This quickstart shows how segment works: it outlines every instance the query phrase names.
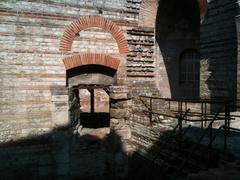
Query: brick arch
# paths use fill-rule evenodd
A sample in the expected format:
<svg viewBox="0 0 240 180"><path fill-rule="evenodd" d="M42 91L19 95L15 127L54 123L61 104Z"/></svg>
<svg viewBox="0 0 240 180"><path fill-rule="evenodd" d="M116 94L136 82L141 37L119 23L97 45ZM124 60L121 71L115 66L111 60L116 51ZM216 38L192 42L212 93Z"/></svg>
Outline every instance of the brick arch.
<svg viewBox="0 0 240 180"><path fill-rule="evenodd" d="M102 54L84 53L86 54L78 54L68 57L64 58L63 60L66 70L68 70L77 67L87 65L99 65L104 66L110 68L114 70L117 70L120 63L120 60L116 58L111 57L110 55Z"/></svg>
<svg viewBox="0 0 240 180"><path fill-rule="evenodd" d="M140 6L139 19L138 25L144 27L155 27L155 23L156 19L158 4L158 0L142 0L142 2Z"/></svg>
<svg viewBox="0 0 240 180"><path fill-rule="evenodd" d="M73 40L74 40L77 33L88 28L95 27L101 28L110 33L116 41L118 46L119 52L122 53L128 53L128 44L121 29L114 23L113 22L102 17L96 16L89 16L87 17L82 17L75 21L70 24L65 30L61 39L60 44L59 50L63 52L70 51L71 51Z"/></svg>
<svg viewBox="0 0 240 180"><path fill-rule="evenodd" d="M140 6L139 19L138 25L140 26L147 27L155 27L156 17L158 6L158 0L142 0L142 2ZM208 4L207 0L198 0L200 16L201 23L204 19L207 13L208 5Z"/></svg>

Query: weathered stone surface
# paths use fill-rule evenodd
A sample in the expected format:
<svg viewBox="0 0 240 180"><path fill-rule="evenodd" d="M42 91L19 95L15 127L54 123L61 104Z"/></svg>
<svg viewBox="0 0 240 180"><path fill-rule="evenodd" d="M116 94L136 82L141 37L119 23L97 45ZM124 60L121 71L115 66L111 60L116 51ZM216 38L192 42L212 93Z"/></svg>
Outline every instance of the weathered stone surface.
<svg viewBox="0 0 240 180"><path fill-rule="evenodd" d="M86 128L82 128L80 132L80 136L92 136L92 138L102 139L106 138L106 137L110 132L110 128L100 128L94 129Z"/></svg>
<svg viewBox="0 0 240 180"><path fill-rule="evenodd" d="M133 104L132 100L124 100L120 101L112 102L111 105L112 108L131 108Z"/></svg>
<svg viewBox="0 0 240 180"><path fill-rule="evenodd" d="M124 127L126 128L116 130L117 134L121 136L119 137L121 137L126 140L126 139L130 139L131 137L131 129L128 127Z"/></svg>
<svg viewBox="0 0 240 180"><path fill-rule="evenodd" d="M111 118L110 121L110 128L114 130L121 129L126 127L128 123L128 120L122 118L122 119Z"/></svg>
<svg viewBox="0 0 240 180"><path fill-rule="evenodd" d="M199 48L204 58L209 58L209 63L201 73L201 97L213 97L220 96L235 98L236 85L239 80L239 66L237 66L237 37L235 16L239 14L239 3L235 0L210 0L208 16L201 27L200 42L192 37L192 32L188 37L186 29L188 25L184 20L178 23L170 23L167 27L168 20L155 23L151 20L142 23L139 17L139 10L142 0L97 0L93 1L85 0L78 1L70 0L60 2L56 0L35 2L24 1L1 1L0 10L0 87L0 142L2 146L8 142L17 143L14 147L0 148L0 177L4 179L51 179L55 177L59 179L65 179L90 176L95 177L103 177L110 174L121 178L126 176L127 158L120 152L122 147L111 143L107 147L103 145L108 140L105 132L90 132L90 134L101 140L89 143L72 135L71 129L64 130L67 134L56 134L57 129L69 124L68 109L66 73L62 60L65 57L80 53L103 53L115 56L121 61L115 79L103 76L84 75L69 79L69 85L97 83L116 86L109 87L112 104L110 128L117 131L121 138L116 138L122 146L126 145L125 139L130 140L148 147L152 147L152 140L157 139L162 131L167 131L170 126L149 126L149 117L143 114L131 114L130 110L147 110L140 102L135 99L132 105L130 98L141 95L171 97L181 89L175 88L179 83L179 56L183 50L190 48ZM66 27L75 19L88 15L104 17L114 22L122 31L128 42L129 53L118 58L119 51L117 42L109 33L97 28L91 28L83 30L75 37L71 53L59 53L59 42ZM171 33L168 37L160 33L158 37L166 39L166 44L156 43L155 38L158 31L154 28L145 28L149 22L153 25L164 22L160 29L169 28L166 32ZM99 93L96 97L96 104L101 104L108 108L109 98L106 94ZM150 4L148 0L144 0L141 7L157 8ZM24 139L28 139L32 143L22 146L19 142ZM85 95L82 102L89 107L89 96ZM39 142L34 138L52 137L52 140L46 139ZM99 106L98 111L109 111ZM233 127L239 127L239 123L233 123ZM109 153L109 146L115 151ZM146 13L150 10L140 8ZM159 107L165 104L153 104ZM237 22L239 32L239 16ZM131 123L131 131L127 125ZM106 162L112 163L110 168ZM138 28L138 23L144 26ZM168 123L168 119L161 122ZM106 170L111 171L106 175ZM160 49L156 52L159 45Z"/></svg>
<svg viewBox="0 0 240 180"><path fill-rule="evenodd" d="M68 111L69 108L68 103L66 73L62 59L75 53L99 53L110 54L115 57L119 52L118 45L112 37L110 33L98 28L90 28L82 31L74 40L71 53L67 54L59 53L59 43L62 35L65 29L71 22L77 18L91 15L95 16L98 15L114 22L121 30L126 38L128 38L126 31L137 25L137 11L129 13L128 12L135 3L116 0L108 0L91 2L86 0L77 2L72 0L64 2L54 1L50 2L32 2L28 1L8 2L1 2L0 41L0 70L1 83L0 98L0 143L13 142L17 144L19 140L26 139L32 140L35 144L4 149L0 148L0 158L4 163L0 163L0 179L71 179L88 176L97 177L104 177L107 168L106 161L107 157L112 154L111 160L113 161L115 154L106 150L108 148L101 143L106 140L102 133L93 133L94 136L101 137L99 143L90 143L86 141L82 144L79 143L77 138L71 136L71 129L63 129L68 135L56 132L60 128L69 124ZM121 60L118 75L124 75L116 78L99 76L77 77L68 80L70 85L83 84L103 84L107 85L126 82L126 58L125 56L118 58ZM109 111L109 96L96 92L96 106L103 100L105 108L98 106L97 111ZM127 174L122 172L122 163L112 163L116 169L106 175L117 173L122 176ZM47 144L46 142L37 144L36 137L44 137L50 135L52 142ZM81 103L83 103L89 100L87 94ZM122 148L117 148L119 152ZM122 162L126 163L126 158ZM121 165L118 169L118 164Z"/></svg>
<svg viewBox="0 0 240 180"><path fill-rule="evenodd" d="M120 109L110 109L110 114L111 118L121 119L124 118L128 118L130 114L129 113L128 109L122 109L118 108Z"/></svg>
<svg viewBox="0 0 240 180"><path fill-rule="evenodd" d="M116 129L116 127L121 123L119 122L123 120L124 122L124 119L120 119L112 118L110 120L110 127Z"/></svg>
<svg viewBox="0 0 240 180"><path fill-rule="evenodd" d="M68 95L53 95L52 98L52 102L56 103L67 102L68 100Z"/></svg>
<svg viewBox="0 0 240 180"><path fill-rule="evenodd" d="M209 65L210 67L209 60L207 59L202 59L200 62L200 90L201 98L206 99L211 98L211 94L210 89L209 90L208 84L205 83L211 76L213 72L212 73L209 69L208 71Z"/></svg>
<svg viewBox="0 0 240 180"><path fill-rule="evenodd" d="M131 92L130 88L127 86L111 86L110 88L110 92L115 93L127 93Z"/></svg>
<svg viewBox="0 0 240 180"><path fill-rule="evenodd" d="M57 112L53 113L53 126L56 127L64 127L70 125L69 115L69 111L67 110L65 111Z"/></svg>
<svg viewBox="0 0 240 180"><path fill-rule="evenodd" d="M109 90L110 92L109 96L110 96L111 99L118 100L124 100L132 98L132 93L129 87L125 86L111 86Z"/></svg>
<svg viewBox="0 0 240 180"><path fill-rule="evenodd" d="M205 58L209 59L209 66L205 72L206 75L203 80L207 87L207 94L212 98L217 98L222 97L231 99L235 99L236 95L237 72L240 70L237 67L237 52L238 46L237 42L236 23L235 18L239 13L239 5L236 0L212 0L208 5L208 14L204 22L201 27L200 32L200 48L201 56ZM218 13L221 8L223 15L225 16L219 16ZM222 29L224 23L226 27ZM228 6L232 8L224 8ZM221 4L219 7L219 3ZM204 95L206 96L206 92Z"/></svg>
<svg viewBox="0 0 240 180"><path fill-rule="evenodd" d="M116 81L113 77L102 74L93 74L87 73L89 74L84 74L68 78L68 86L70 87L75 86L80 84L82 85L86 84L84 85L94 84L92 85L99 84L110 85L114 84L115 80Z"/></svg>
<svg viewBox="0 0 240 180"><path fill-rule="evenodd" d="M126 100L131 98L131 95L128 93L110 93L110 98L116 100L124 100L125 99Z"/></svg>

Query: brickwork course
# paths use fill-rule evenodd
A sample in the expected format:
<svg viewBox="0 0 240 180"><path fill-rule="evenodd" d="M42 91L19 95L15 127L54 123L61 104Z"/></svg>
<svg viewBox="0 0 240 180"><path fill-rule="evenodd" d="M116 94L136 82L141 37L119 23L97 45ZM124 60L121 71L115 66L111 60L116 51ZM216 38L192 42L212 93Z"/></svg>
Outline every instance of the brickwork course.
<svg viewBox="0 0 240 180"><path fill-rule="evenodd" d="M126 178L130 167L131 155L139 150L140 154L147 154L145 150L153 146L164 132L171 130L176 125L176 121L162 117L150 127L148 115L137 111L146 109L137 97L142 95L169 98L224 98L236 101L240 95L239 87L240 83L239 54L239 0L86 0L14 1L2 0L0 6L0 179L37 179L112 178ZM93 107L96 113L107 113L109 120L109 127L77 129L77 135L69 128L70 120L70 110L69 89L80 84L79 95L83 113L90 113ZM200 55L199 81L197 85L185 85L180 83L181 65L181 58L187 50L196 50ZM95 97L94 101L95 105L91 108L91 89L94 84L107 86L96 86L93 93ZM152 106L159 108L168 105L155 101Z"/></svg>

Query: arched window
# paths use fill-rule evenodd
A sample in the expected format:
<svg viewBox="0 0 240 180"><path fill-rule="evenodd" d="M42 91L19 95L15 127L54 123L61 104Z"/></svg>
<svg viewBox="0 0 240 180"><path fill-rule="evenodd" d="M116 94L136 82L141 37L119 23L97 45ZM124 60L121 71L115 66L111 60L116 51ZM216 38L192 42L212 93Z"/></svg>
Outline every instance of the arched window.
<svg viewBox="0 0 240 180"><path fill-rule="evenodd" d="M188 49L183 52L180 57L180 84L183 85L197 85L199 84L200 64L200 56L197 50L193 49Z"/></svg>

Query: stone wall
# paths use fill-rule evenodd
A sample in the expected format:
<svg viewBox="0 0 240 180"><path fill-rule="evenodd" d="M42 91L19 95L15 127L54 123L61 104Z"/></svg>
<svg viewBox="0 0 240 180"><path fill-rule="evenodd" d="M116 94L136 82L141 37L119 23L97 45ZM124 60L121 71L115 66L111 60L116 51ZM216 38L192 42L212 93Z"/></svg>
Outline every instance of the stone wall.
<svg viewBox="0 0 240 180"><path fill-rule="evenodd" d="M99 15L114 21L124 30L129 28L136 23L136 14L127 11L132 8L128 6L131 2L119 1L114 2L110 1L93 2L87 1L81 1L78 3L69 1L63 2L56 1L46 2L36 2L24 1L12 2L4 1L0 3L1 11L1 41L1 116L1 142L18 139L27 136L26 131L38 132L45 131L50 131L53 127L53 112L54 105L52 101L54 95L52 92L56 88L63 88L66 84L66 72L62 60L63 56L58 50L61 37L66 26L78 17L89 15ZM80 36L75 39L73 46L73 51L82 51L86 50L106 52L114 54L115 50L116 44L109 33L104 32L100 29L92 29L81 32ZM64 102L67 103L67 98ZM105 47L103 51L102 47Z"/></svg>
<svg viewBox="0 0 240 180"><path fill-rule="evenodd" d="M152 91L155 87L154 79L155 73L154 42L154 30L150 28L138 28L138 14L141 1L118 1L114 2L105 0L93 2L87 1L79 1L78 3L69 1L61 2L56 1L46 2L36 2L24 1L12 2L4 1L0 3L1 13L1 37L0 41L1 45L1 132L1 142L6 142L12 140L16 140L27 137L29 133L35 134L49 132L54 128L56 122L61 121L67 122L66 116L60 116L68 111L67 102L67 90L62 90L61 94L53 94L60 89L64 89L66 82L66 73L62 60L64 56L58 50L61 37L67 25L77 18L88 15L98 15L113 21L122 29L129 45L130 52L127 56L126 73L122 71L121 75L127 74L125 83L133 84L133 88L136 89L137 95L142 89L146 89L142 94ZM93 52L117 54L117 45L111 35L98 28L92 28L83 31L76 37L73 44L72 53L81 52ZM145 86L143 82L147 83Z"/></svg>
<svg viewBox="0 0 240 180"><path fill-rule="evenodd" d="M199 27L201 31L184 26L184 22L180 23L182 19L176 17L181 17L188 13L191 18L191 10L186 11L187 7L183 6L186 12L181 13L181 8L185 1L181 1L179 6L175 6L175 11L171 11L171 4L175 1L165 1L163 0L159 2L157 23L156 26L156 37L155 54L156 59L155 63L157 80L153 82L158 84L157 91L147 87L153 87L150 83L140 79L132 81L133 90L136 94L149 95L159 95L164 97L183 98L192 98L192 87L187 88L179 86L179 59L180 55L185 49L192 48L199 50L201 54L200 69L200 85L198 91L200 98L220 98L229 97L234 100L237 91L236 84L237 62L237 46L235 17L238 13L238 4L234 1L209 1L208 8L208 12L206 16L202 17L203 23ZM131 142L135 150L141 151L141 147L150 148L158 139L161 134L167 130L170 130L176 125L177 121L161 116L155 117L152 127L149 121L149 115L141 112L148 109L139 103L136 99L133 109L131 124L132 140ZM166 104L159 102L153 102L153 106L158 107L164 107ZM199 111L200 106L193 105L189 105L190 109ZM190 26L198 21L192 21L186 17L186 21L190 22ZM146 100L146 104L149 106L149 100ZM133 86L137 83L137 87ZM211 109L211 105L207 108ZM140 85L142 81L142 86Z"/></svg>
<svg viewBox="0 0 240 180"><path fill-rule="evenodd" d="M176 120L160 118L156 118L151 127L148 115L137 111L147 110L137 97L140 95L170 97L187 97L195 94L199 89L195 88L193 93L189 87L180 87L179 82L179 56L185 50L190 48L199 49L206 61L202 61L200 97L229 97L234 98L236 94L237 70L237 41L235 21L235 16L239 14L237 0L209 0L209 10L199 33L199 19L195 2L184 10L187 0L181 2L176 8L171 9L173 1L161 0L157 9L157 1L133 0L98 0L92 1L86 0L74 1L70 0L60 1L56 0L35 2L26 0L27 1L4 1L0 2L0 101L0 156L2 161L0 167L0 176L6 179L13 179L17 177L39 179L37 178L96 177L117 177L121 178L127 174L127 161L128 151L132 149L137 150L146 147L151 147L159 138L162 133L173 128L176 124ZM74 135L68 127L69 123L68 110L67 74L62 61L66 56L74 55L78 53L90 53L108 54L118 58L120 62L117 74L118 80L114 82L116 86L110 88L110 97L103 91L96 91L96 106L101 111L110 111L110 127L106 129L99 129L95 131L90 131L82 136ZM65 53L58 51L61 38L68 25L79 18L86 16L99 16L111 21L119 27L127 41L129 52L123 56L118 56L119 50L118 43L111 34L100 28L90 28L77 33L70 52ZM84 111L89 111L89 94L82 93L81 101ZM166 107L165 103L155 101L152 106L159 108ZM111 109L105 108L110 104ZM147 22L146 17L152 20ZM27 176L25 171L29 170Z"/></svg>
<svg viewBox="0 0 240 180"><path fill-rule="evenodd" d="M159 86L161 92L164 92L164 94L171 98L185 98L189 99L194 98L199 98L199 88L198 83L185 85L186 84L181 83L181 57L183 53L191 49L198 51L199 47L199 12L198 1L191 1L185 0L181 1L171 1L161 0L158 7L156 23L156 48L158 48L158 54L157 58L158 64L158 74L160 78L157 79Z"/></svg>
<svg viewBox="0 0 240 180"><path fill-rule="evenodd" d="M127 40L130 51L126 59L120 57L121 62L119 66L123 71L117 72L119 77L118 83L128 85L134 82L135 95L139 94L144 87L140 79L148 83L144 93L152 91L155 87L154 78L154 30L150 28L138 28L138 17L141 0L115 1L110 0L96 1L88 1L82 0L77 2L69 0L61 1L54 0L37 2L29 1L0 1L0 36L1 54L0 63L1 87L0 102L1 106L0 115L0 141L1 145L0 154L2 159L0 170L1 177L9 179L19 177L33 179L55 177L63 178L67 176L74 177L100 177L117 177L127 174L120 172L126 164L126 152L125 148L127 141L131 136L129 124L129 119L114 116L111 122L113 129L110 134L106 136L106 130L101 130L76 138L69 132L68 103L68 91L66 85L66 71L62 61L65 56L78 53L103 53L115 56L118 52L118 46L111 34L98 28L86 29L77 34L72 47L72 51L68 54L64 54L59 51L59 46L62 35L68 25L78 18L86 16L98 16L106 18L116 24L122 31ZM114 106L118 109L129 108L129 96L126 101L121 98ZM107 110L100 103L96 104L100 111ZM106 93L104 101L105 106L109 103ZM111 134L117 129L116 136ZM101 98L97 95L96 102ZM81 99L86 100L88 95ZM29 170L27 175L24 169Z"/></svg>
<svg viewBox="0 0 240 180"><path fill-rule="evenodd" d="M236 99L236 95L237 87L236 88L237 80L237 38L235 18L239 13L239 6L236 0L210 0L208 4L208 13L205 20L201 26L200 41L200 48L201 54L204 59L208 59L208 69L204 72L201 80L205 82L201 84L204 86L201 94L203 98L218 98L220 97L225 98Z"/></svg>

